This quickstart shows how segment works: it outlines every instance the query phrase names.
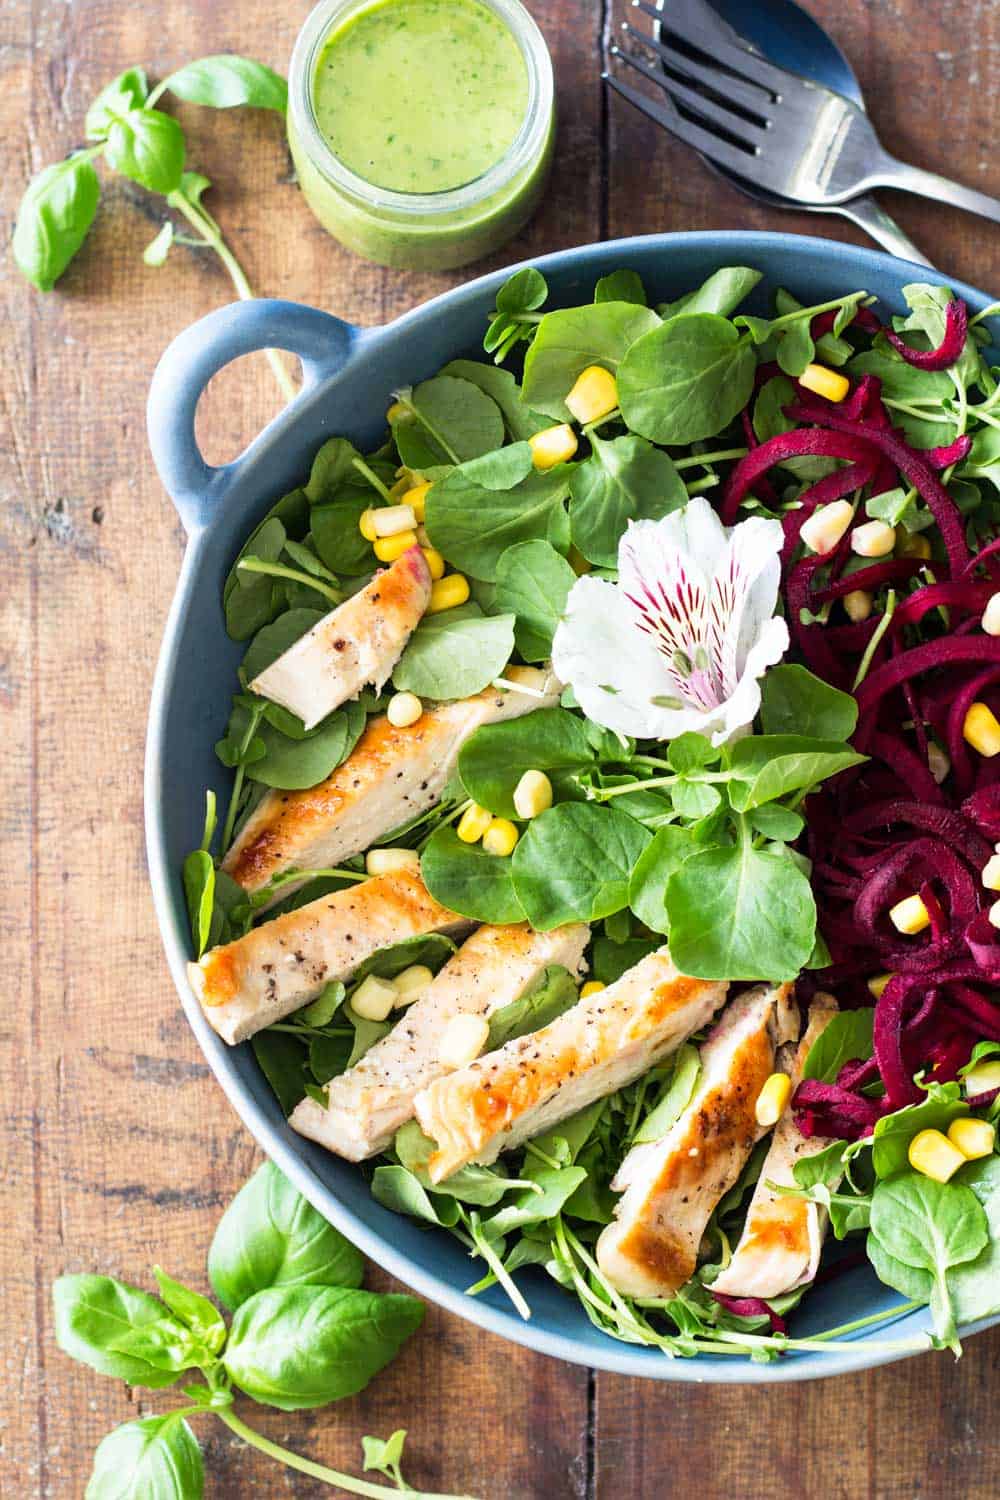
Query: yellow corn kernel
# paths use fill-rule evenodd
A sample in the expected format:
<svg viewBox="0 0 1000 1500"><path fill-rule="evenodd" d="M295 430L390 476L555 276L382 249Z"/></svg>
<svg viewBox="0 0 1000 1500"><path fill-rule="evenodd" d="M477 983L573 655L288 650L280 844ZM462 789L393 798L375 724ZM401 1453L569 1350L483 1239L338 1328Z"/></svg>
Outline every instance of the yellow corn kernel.
<svg viewBox="0 0 1000 1500"><path fill-rule="evenodd" d="M390 723L395 727L409 727L418 722L423 712L423 704L418 696L410 692L398 692L391 697L386 707L386 715Z"/></svg>
<svg viewBox="0 0 1000 1500"><path fill-rule="evenodd" d="M583 555L575 545L571 545L567 554L567 560L577 577L582 576L592 571L592 565Z"/></svg>
<svg viewBox="0 0 1000 1500"><path fill-rule="evenodd" d="M513 802L518 817L527 820L533 818L552 806L553 790L551 782L547 775L539 770L528 770L521 775L513 794Z"/></svg>
<svg viewBox="0 0 1000 1500"><path fill-rule="evenodd" d="M360 1018L379 1023L387 1018L394 1006L397 996L396 986L392 982L370 974L358 986L351 998L351 1008Z"/></svg>
<svg viewBox="0 0 1000 1500"><path fill-rule="evenodd" d="M605 983L595 980L589 980L581 988L579 994L579 999L585 999L604 990L607 987Z"/></svg>
<svg viewBox="0 0 1000 1500"><path fill-rule="evenodd" d="M417 521L422 523L425 519L426 501L427 494L432 486L432 482L423 482L405 492L405 501L413 510Z"/></svg>
<svg viewBox="0 0 1000 1500"><path fill-rule="evenodd" d="M854 553L865 558L879 558L887 556L894 550L896 539L896 531L894 527L877 518L854 528L851 538L851 545Z"/></svg>
<svg viewBox="0 0 1000 1500"><path fill-rule="evenodd" d="M786 1109L792 1090L792 1081L786 1073L775 1072L768 1077L757 1098L755 1106L755 1119L762 1128L769 1128L778 1122Z"/></svg>
<svg viewBox="0 0 1000 1500"><path fill-rule="evenodd" d="M440 1063L448 1069L457 1070L472 1062L480 1055L489 1035L489 1023L485 1018L465 1013L454 1016L445 1027L441 1040L438 1055Z"/></svg>
<svg viewBox="0 0 1000 1500"><path fill-rule="evenodd" d="M908 1162L914 1170L941 1183L947 1182L954 1173L965 1164L966 1158L958 1148L940 1131L935 1129L926 1129L917 1133L910 1142L908 1150Z"/></svg>
<svg viewBox="0 0 1000 1500"><path fill-rule="evenodd" d="M507 819L493 817L484 833L482 841L485 852L498 857L506 857L512 853L519 839L519 834L515 825Z"/></svg>
<svg viewBox="0 0 1000 1500"><path fill-rule="evenodd" d="M373 512L372 525L378 538L393 537L404 533L415 532L416 518L412 509L407 505L402 504L378 508Z"/></svg>
<svg viewBox="0 0 1000 1500"><path fill-rule="evenodd" d="M395 977L393 982L397 993L393 1008L399 1009L411 1004L421 997L433 981L434 975L426 965L411 965Z"/></svg>
<svg viewBox="0 0 1000 1500"><path fill-rule="evenodd" d="M492 822L493 816L489 810L477 804L473 804L462 814L456 829L457 836L463 843L472 844L480 841Z"/></svg>
<svg viewBox="0 0 1000 1500"><path fill-rule="evenodd" d="M398 401L392 403L387 410L386 415L386 419L390 426L392 426L400 422L406 422L412 420L412 413L406 405Z"/></svg>
<svg viewBox="0 0 1000 1500"><path fill-rule="evenodd" d="M982 616L982 627L985 633L993 637L1000 636L1000 592L992 594L984 609Z"/></svg>
<svg viewBox="0 0 1000 1500"><path fill-rule="evenodd" d="M983 868L981 876L983 886L992 891L1000 891L1000 854L993 854Z"/></svg>
<svg viewBox="0 0 1000 1500"><path fill-rule="evenodd" d="M469 583L465 576L459 573L453 573L433 583L427 613L432 614L450 609L465 603L470 595Z"/></svg>
<svg viewBox="0 0 1000 1500"><path fill-rule="evenodd" d="M578 443L577 437L570 424L559 424L535 434L528 439L532 452L534 468L538 470L547 470L572 458L577 449Z"/></svg>
<svg viewBox="0 0 1000 1500"><path fill-rule="evenodd" d="M379 536L374 524L375 508L369 508L363 511L359 519L359 529L364 539L370 542L375 542Z"/></svg>
<svg viewBox="0 0 1000 1500"><path fill-rule="evenodd" d="M919 559L929 561L933 553L928 539L922 535L916 534L904 534L897 544L896 550L899 556Z"/></svg>
<svg viewBox="0 0 1000 1500"><path fill-rule="evenodd" d="M377 558L382 562L391 563L395 561L411 548L417 545L417 538L414 530L408 529L389 536L379 537L374 544L374 550Z"/></svg>
<svg viewBox="0 0 1000 1500"><path fill-rule="evenodd" d="M947 1133L947 1138L958 1150L966 1160L976 1160L987 1157L993 1153L996 1141L995 1126L988 1121L969 1117L952 1120Z"/></svg>
<svg viewBox="0 0 1000 1500"><path fill-rule="evenodd" d="M813 363L808 365L803 373L798 377L799 383L807 389L834 403L843 402L850 390L850 382L844 375L819 364Z"/></svg>
<svg viewBox="0 0 1000 1500"><path fill-rule="evenodd" d="M1000 929L1000 900L996 900L990 907L988 913L988 919L993 926Z"/></svg>
<svg viewBox="0 0 1000 1500"><path fill-rule="evenodd" d="M987 705L980 701L972 703L966 714L963 725L963 737L970 746L986 758L991 758L1000 752L1000 723Z"/></svg>
<svg viewBox="0 0 1000 1500"><path fill-rule="evenodd" d="M937 743L929 742L927 752L928 765L935 783L941 784L949 774L951 767L950 759L946 752Z"/></svg>
<svg viewBox="0 0 1000 1500"><path fill-rule="evenodd" d="M420 865L420 858L417 850L395 847L371 849L366 856L366 871L369 876L378 876L407 871L419 873Z"/></svg>
<svg viewBox="0 0 1000 1500"><path fill-rule="evenodd" d="M873 603L873 596L871 592L858 589L845 594L842 601L846 612L851 621L857 623L867 620L871 615Z"/></svg>
<svg viewBox="0 0 1000 1500"><path fill-rule="evenodd" d="M971 1099L983 1094L989 1093L1000 1088L1000 1059L992 1059L978 1063L964 1075L964 1086L967 1097Z"/></svg>
<svg viewBox="0 0 1000 1500"><path fill-rule="evenodd" d="M832 551L850 526L854 515L853 507L848 500L838 500L817 509L801 527L800 536L803 543L813 552L821 555Z"/></svg>
<svg viewBox="0 0 1000 1500"><path fill-rule="evenodd" d="M918 934L930 925L930 915L920 895L914 894L896 903L889 911L890 919L899 932L908 935Z"/></svg>
<svg viewBox="0 0 1000 1500"><path fill-rule="evenodd" d="M602 367L595 365L586 368L577 379L565 400L565 405L575 419L584 426L606 416L618 406L618 391L615 376Z"/></svg>
<svg viewBox="0 0 1000 1500"><path fill-rule="evenodd" d="M435 549L431 547L422 546L421 551L427 565L432 581L437 581L443 578L445 570L445 561L441 554Z"/></svg>
<svg viewBox="0 0 1000 1500"><path fill-rule="evenodd" d="M894 976L891 972L874 976L867 981L867 987L872 996L877 1000L880 999L887 985Z"/></svg>

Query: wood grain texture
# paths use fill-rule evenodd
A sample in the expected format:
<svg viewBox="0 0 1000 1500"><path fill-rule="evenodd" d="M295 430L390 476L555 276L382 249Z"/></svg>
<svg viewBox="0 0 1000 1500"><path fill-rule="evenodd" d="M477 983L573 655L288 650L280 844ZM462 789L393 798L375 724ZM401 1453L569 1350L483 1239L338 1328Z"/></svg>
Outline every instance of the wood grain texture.
<svg viewBox="0 0 1000 1500"><path fill-rule="evenodd" d="M0 720L7 775L1 815L0 926L8 980L0 1065L5 1120L0 1278L6 1374L0 1494L43 1499L82 1496L93 1447L108 1428L153 1404L69 1361L52 1344L49 1285L61 1271L90 1269L146 1283L152 1260L204 1287L204 1256L219 1212L259 1158L200 1058L165 970L147 888L142 835L141 763L150 674L182 551L182 532L148 462L144 429L144 395L156 357L173 333L230 296L215 262L183 249L160 271L146 270L139 255L162 221L157 205L130 184L111 182L89 244L53 296L33 295L3 260L0 473ZM706 1498L821 1496L882 1500L995 1494L1000 1332L973 1341L958 1369L943 1355L832 1383L750 1392L601 1379L527 1354L432 1308L422 1334L368 1394L318 1414L261 1414L263 1429L311 1456L356 1470L361 1434L410 1427L410 1482L506 1500L607 1500L695 1489ZM307 5L257 0L237 11L198 0L125 7L102 0L12 0L0 11L2 210L7 235L26 177L79 143L88 100L124 64L144 61L156 78L193 56L233 47L283 68ZM557 172L539 217L494 264L605 236L679 228L752 225L855 237L840 220L763 213L708 176L690 157L618 101L603 101L597 76L601 37L619 20L593 0L535 0L555 57L561 117ZM992 156L1000 11L988 3L929 7L916 0L814 0L813 7L854 57L890 147L1000 193L1000 173ZM315 303L359 323L375 324L481 270L409 277L367 265L338 250L311 218L294 187L276 119L182 108L192 164L220 181L211 203L258 290ZM203 403L198 424L209 459L229 457L276 411L274 384L257 355L219 376ZM1000 287L1000 229L933 206L897 199L899 219L940 264L981 285ZM228 1500L330 1493L249 1452L220 1428L207 1444L210 1495Z"/></svg>

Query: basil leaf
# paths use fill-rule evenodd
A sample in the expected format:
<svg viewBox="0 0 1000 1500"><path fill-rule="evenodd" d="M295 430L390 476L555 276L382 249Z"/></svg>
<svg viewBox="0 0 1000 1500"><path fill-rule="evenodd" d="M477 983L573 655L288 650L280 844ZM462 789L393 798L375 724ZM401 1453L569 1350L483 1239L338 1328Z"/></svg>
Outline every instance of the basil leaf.
<svg viewBox="0 0 1000 1500"><path fill-rule="evenodd" d="M526 662L546 661L551 654L553 635L564 611L569 592L576 580L576 575L567 560L546 541L537 540L517 544L507 549L499 558L496 569L496 608L510 611L515 618L514 635L517 648Z"/></svg>
<svg viewBox="0 0 1000 1500"><path fill-rule="evenodd" d="M548 540L561 551L568 547L568 523L563 504L569 491L568 465L560 465L548 471L534 472L502 493L491 489L471 477L462 465L434 485L427 496L425 524L433 545L456 567L478 579L493 582L500 557L512 544L532 540Z"/></svg>
<svg viewBox="0 0 1000 1500"><path fill-rule="evenodd" d="M156 109L138 108L112 120L110 124L104 154L109 166L154 192L166 195L181 187L185 153L185 139L178 121Z"/></svg>
<svg viewBox="0 0 1000 1500"><path fill-rule="evenodd" d="M745 841L736 847L711 849L690 856L670 878L665 893L671 952L680 971L699 978L784 981L794 979L808 960L813 947L816 925L815 904L807 877L784 855L754 848Z"/></svg>
<svg viewBox="0 0 1000 1500"><path fill-rule="evenodd" d="M364 1264L360 1254L341 1233L331 1226L270 1162L264 1162L235 1197L218 1224L209 1254L208 1271L211 1284L221 1303L232 1311L262 1289L309 1284L353 1288L362 1282Z"/></svg>
<svg viewBox="0 0 1000 1500"><path fill-rule="evenodd" d="M627 815L612 808L589 803L567 802L551 808L532 820L512 856L515 892L531 924L542 932L573 921L593 922L627 906L629 877L634 864L652 837L646 829Z"/></svg>
<svg viewBox="0 0 1000 1500"><path fill-rule="evenodd" d="M756 364L752 341L741 337L732 322L712 314L682 314L653 329L632 345L617 372L620 408L628 426L640 435L660 444L686 444L721 433L746 405L752 393Z"/></svg>
<svg viewBox="0 0 1000 1500"><path fill-rule="evenodd" d="M87 1486L85 1500L201 1500L204 1493L204 1471L200 1447L187 1421L174 1414L150 1416L120 1425L105 1436L95 1451L93 1469Z"/></svg>
<svg viewBox="0 0 1000 1500"><path fill-rule="evenodd" d="M847 741L856 729L858 709L855 698L823 681L806 668L796 664L780 664L770 669L764 676L761 687L761 720L765 735L791 734L809 736L828 741Z"/></svg>
<svg viewBox="0 0 1000 1500"><path fill-rule="evenodd" d="M525 915L514 889L511 859L488 854L480 844L470 845L462 842L451 827L441 827L433 834L424 848L421 858L421 873L426 887L434 898L451 909L478 921L500 925L523 921Z"/></svg>
<svg viewBox="0 0 1000 1500"><path fill-rule="evenodd" d="M633 868L629 883L629 905L640 921L657 933L665 934L669 931L665 900L667 883L685 860L697 851L695 840L688 830L668 825L658 831L642 853Z"/></svg>
<svg viewBox="0 0 1000 1500"><path fill-rule="evenodd" d="M205 1297L172 1278L158 1266L154 1266L154 1272L163 1300L173 1313L185 1323L197 1340L213 1353L218 1353L224 1344L226 1336L226 1325L221 1315L212 1303Z"/></svg>
<svg viewBox="0 0 1000 1500"><path fill-rule="evenodd" d="M21 200L13 236L12 253L20 273L40 291L50 291L81 247L96 214L100 191L99 179L92 163L82 154L47 167L30 182Z"/></svg>
<svg viewBox="0 0 1000 1500"><path fill-rule="evenodd" d="M111 1350L143 1361L156 1369L178 1374L184 1370L205 1364L210 1356L208 1349L196 1341L190 1329L174 1316L164 1316L152 1322L128 1329L116 1336L109 1346Z"/></svg>
<svg viewBox="0 0 1000 1500"><path fill-rule="evenodd" d="M393 686L400 691L410 691L422 698L451 700L470 697L486 688L504 669L514 650L514 614L485 615L471 603L424 617L410 638L393 672Z"/></svg>
<svg viewBox="0 0 1000 1500"><path fill-rule="evenodd" d="M287 85L284 79L264 65L253 60L230 54L222 54L205 57L188 64L168 77L163 86L177 97L189 102L221 109L242 106L272 109L284 115L287 104Z"/></svg>
<svg viewBox="0 0 1000 1500"><path fill-rule="evenodd" d="M873 1055L872 1033L874 1010L869 1007L855 1010L838 1012L828 1023L811 1047L803 1065L802 1077L832 1083L846 1062L853 1060L866 1060Z"/></svg>
<svg viewBox="0 0 1000 1500"><path fill-rule="evenodd" d="M596 283L594 295L594 303L615 302L628 303L641 306L648 306L648 300L642 280L638 273L629 269L621 269L601 277Z"/></svg>
<svg viewBox="0 0 1000 1500"><path fill-rule="evenodd" d="M53 1286L56 1341L63 1352L102 1373L125 1381L130 1384L156 1388L172 1384L176 1377L175 1372L155 1368L145 1360L114 1351L115 1341L127 1332L158 1322L167 1311L161 1301L137 1288L106 1276L80 1274L59 1277Z"/></svg>
<svg viewBox="0 0 1000 1500"><path fill-rule="evenodd" d="M131 68L124 71L103 88L92 102L85 117L85 133L88 140L102 140L107 136L113 119L143 105L148 95L148 81L144 70L140 68Z"/></svg>
<svg viewBox="0 0 1000 1500"><path fill-rule="evenodd" d="M606 441L591 434L592 456L576 468L570 481L571 504L570 517L573 542L586 559L602 567L617 567L618 544L632 519L657 519L687 504L688 493L670 457L640 437L629 435Z"/></svg>
<svg viewBox="0 0 1000 1500"><path fill-rule="evenodd" d="M560 421L572 420L564 401L580 374L589 366L600 365L614 373L635 341L659 326L660 319L651 309L624 302L604 302L550 312L542 318L525 360L523 386L523 398L532 408Z"/></svg>
<svg viewBox="0 0 1000 1500"><path fill-rule="evenodd" d="M585 720L565 709L552 707L503 723L483 726L467 740L459 755L458 770L463 787L472 799L496 814L512 819L518 817L513 802L513 792L525 770L538 769L548 772L576 770L594 763L595 755Z"/></svg>
<svg viewBox="0 0 1000 1500"><path fill-rule="evenodd" d="M424 1319L424 1305L410 1296L394 1294L382 1295L341 1287L303 1285L276 1287L260 1291L241 1304L234 1318L223 1362L232 1382L253 1399L285 1411L314 1408L359 1392L391 1360Z"/></svg>

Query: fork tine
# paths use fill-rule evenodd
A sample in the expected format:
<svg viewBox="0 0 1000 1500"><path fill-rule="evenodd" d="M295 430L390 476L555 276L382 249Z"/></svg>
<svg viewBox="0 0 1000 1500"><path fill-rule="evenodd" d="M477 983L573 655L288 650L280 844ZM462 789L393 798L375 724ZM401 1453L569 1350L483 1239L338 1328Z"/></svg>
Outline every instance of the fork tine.
<svg viewBox="0 0 1000 1500"><path fill-rule="evenodd" d="M748 148L755 149L767 126L751 124L745 117L715 103L693 90L673 80L660 68L650 66L634 56L613 45L609 50L611 55L620 59L669 94L674 102L679 102L696 115L707 125L716 125L736 140L745 142Z"/></svg>
<svg viewBox="0 0 1000 1500"><path fill-rule="evenodd" d="M634 6L658 22L665 31L676 36L704 53L708 59L734 71L742 77L767 89L774 95L779 97L797 84L806 87L796 76L769 63L759 55L734 44L730 39L731 29L720 24L717 28L707 21L700 0L669 0L670 10L660 10L646 0L631 0Z"/></svg>
<svg viewBox="0 0 1000 1500"><path fill-rule="evenodd" d="M658 55L670 70L681 77L703 84L721 97L729 100L761 119L769 118L768 110L773 101L771 92L757 85L744 82L733 77L728 73L713 69L693 60L671 48L647 33L640 31L624 21L621 28L629 36Z"/></svg>
<svg viewBox="0 0 1000 1500"><path fill-rule="evenodd" d="M754 157L712 133L681 117L672 105L667 108L658 107L650 98L620 81L608 72L602 76L609 86L648 117L672 134L719 165L742 177L746 176ZM622 54L623 61L629 60Z"/></svg>

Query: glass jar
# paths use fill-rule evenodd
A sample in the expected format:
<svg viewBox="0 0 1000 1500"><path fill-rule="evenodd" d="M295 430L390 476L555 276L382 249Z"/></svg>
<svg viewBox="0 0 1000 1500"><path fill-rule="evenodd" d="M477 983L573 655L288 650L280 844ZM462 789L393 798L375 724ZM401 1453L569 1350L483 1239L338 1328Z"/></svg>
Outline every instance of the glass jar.
<svg viewBox="0 0 1000 1500"><path fill-rule="evenodd" d="M519 48L527 73L527 105L519 131L502 157L471 182L436 192L403 192L376 186L346 166L336 155L318 125L313 88L318 64L326 43L350 21L375 8L370 0L323 0L309 15L295 45L289 75L288 136L300 184L314 215L328 231L351 250L379 264L409 269L440 270L461 265L490 253L514 235L529 219L541 199L552 158L555 127L553 72L548 50L536 23L519 0L477 0L504 24Z"/></svg>

